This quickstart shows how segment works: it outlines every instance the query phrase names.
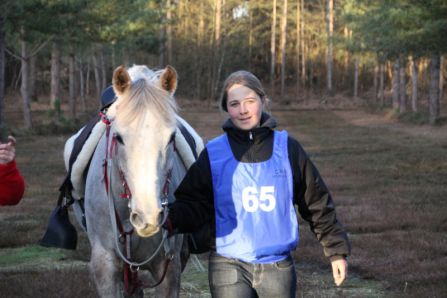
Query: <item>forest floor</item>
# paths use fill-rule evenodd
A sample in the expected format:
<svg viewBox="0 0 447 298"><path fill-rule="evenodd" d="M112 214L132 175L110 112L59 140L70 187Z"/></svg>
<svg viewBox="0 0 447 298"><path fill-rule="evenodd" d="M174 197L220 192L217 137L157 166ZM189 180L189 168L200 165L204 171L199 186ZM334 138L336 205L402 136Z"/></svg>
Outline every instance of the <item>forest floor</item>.
<svg viewBox="0 0 447 298"><path fill-rule="evenodd" d="M320 171L334 198L339 219L347 229L352 245L352 255L349 259L349 277L341 287L334 286L329 261L324 257L321 247L309 230L307 224L300 219L300 245L294 253L298 275L298 297L443 297L447 290L447 203L445 199L447 195L447 131L446 126L433 126L403 124L382 115L373 114L360 107L329 108L309 106L302 107L272 107L272 114L278 121L280 129L286 129L299 140ZM56 203L57 189L65 174L62 156L63 144L72 132L42 135L19 132L17 136L17 162L26 180L27 188L20 205L0 208L0 291L3 297L96 297L94 287L88 275L89 245L85 234L79 231L78 248L74 251L43 248L36 244L44 233L50 213ZM197 109L186 105L180 113L207 141L220 133L220 125L224 117L215 109ZM191 258L182 276L181 297L210 297L206 271L201 271ZM206 270L207 254L197 257ZM35 118L44 118L47 114L44 108Z"/></svg>

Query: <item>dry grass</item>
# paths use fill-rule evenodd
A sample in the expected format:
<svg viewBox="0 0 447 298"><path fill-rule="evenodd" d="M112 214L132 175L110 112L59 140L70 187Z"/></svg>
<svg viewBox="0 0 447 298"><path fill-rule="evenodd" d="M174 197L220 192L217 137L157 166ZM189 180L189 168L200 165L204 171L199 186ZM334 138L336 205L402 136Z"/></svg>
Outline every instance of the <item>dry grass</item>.
<svg viewBox="0 0 447 298"><path fill-rule="evenodd" d="M334 195L337 206L337 214L348 230L353 248L350 264L350 278L339 290L333 285L329 262L323 256L321 248L308 230L306 224L302 223L300 245L296 253L299 282L298 297L443 297L447 290L447 200L447 162L445 156L447 145L447 138L407 132L388 120L353 120L328 110L282 111L272 111L283 128L299 139L318 167ZM25 197L18 206L0 208L0 290L3 297L96 297L85 264L89 258L88 242L84 234L80 232L77 251L43 250L34 245L42 236L46 226L48 217L57 199L57 189L65 174L62 159L62 148L68 134L38 136L18 134L18 165L26 179L27 186ZM184 110L182 113L207 141L220 132L221 115L217 112ZM209 297L206 273L198 271L190 261L183 277L181 297ZM363 116L363 112L351 111L355 115ZM202 264L206 265L206 257L201 256Z"/></svg>

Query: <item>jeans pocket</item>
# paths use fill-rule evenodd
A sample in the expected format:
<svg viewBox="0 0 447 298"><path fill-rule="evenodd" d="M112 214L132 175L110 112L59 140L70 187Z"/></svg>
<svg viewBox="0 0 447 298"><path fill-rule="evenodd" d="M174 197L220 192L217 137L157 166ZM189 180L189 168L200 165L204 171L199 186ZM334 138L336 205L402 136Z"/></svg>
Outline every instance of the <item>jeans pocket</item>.
<svg viewBox="0 0 447 298"><path fill-rule="evenodd" d="M280 270L286 270L284 271L290 270L293 265L294 267L294 262L290 254L286 258L280 261L274 263L275 268L279 269Z"/></svg>
<svg viewBox="0 0 447 298"><path fill-rule="evenodd" d="M209 283L216 287L231 285L237 283L238 274L236 266L234 260L224 257L220 255L215 252L211 252L209 258Z"/></svg>
<svg viewBox="0 0 447 298"><path fill-rule="evenodd" d="M228 268L224 268L220 269L214 270L210 272L210 281L212 285L217 287L222 286L226 286L234 284L238 283L237 282L237 271L236 269Z"/></svg>

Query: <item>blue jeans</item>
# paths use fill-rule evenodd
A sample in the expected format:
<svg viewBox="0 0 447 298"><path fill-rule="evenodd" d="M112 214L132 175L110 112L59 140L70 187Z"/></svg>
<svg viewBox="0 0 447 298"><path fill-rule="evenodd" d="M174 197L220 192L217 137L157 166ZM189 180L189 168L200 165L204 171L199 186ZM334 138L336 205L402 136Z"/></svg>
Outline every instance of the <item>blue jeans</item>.
<svg viewBox="0 0 447 298"><path fill-rule="evenodd" d="M219 298L233 298L276 297L274 298L286 297L295 298L297 280L293 258L290 255L285 259L278 262L266 264L257 264L244 262L236 259L230 259L222 256L212 251L209 257L209 284L212 297Z"/></svg>

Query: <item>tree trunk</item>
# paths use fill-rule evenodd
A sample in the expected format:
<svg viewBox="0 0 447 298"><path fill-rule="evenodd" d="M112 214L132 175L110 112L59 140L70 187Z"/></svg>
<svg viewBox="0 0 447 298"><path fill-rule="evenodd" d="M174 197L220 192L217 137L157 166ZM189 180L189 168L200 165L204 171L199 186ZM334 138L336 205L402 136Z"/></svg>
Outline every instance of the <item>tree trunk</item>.
<svg viewBox="0 0 447 298"><path fill-rule="evenodd" d="M379 71L379 65L375 65L374 70L373 86L374 92L374 101L377 102L378 98L378 89Z"/></svg>
<svg viewBox="0 0 447 298"><path fill-rule="evenodd" d="M411 68L412 86L412 96L411 105L413 113L418 111L418 104L417 106L418 98L418 68L415 59L412 57L410 57Z"/></svg>
<svg viewBox="0 0 447 298"><path fill-rule="evenodd" d="M167 22L166 28L166 32L167 46L166 44L167 52L167 64L171 64L173 63L172 58L172 26L171 21L172 23L172 17L171 0L167 0L166 6L167 6L166 18Z"/></svg>
<svg viewBox="0 0 447 298"><path fill-rule="evenodd" d="M82 61L80 58L79 65L79 88L80 86L79 96L81 105L81 109L85 114L86 110L86 92L84 76L83 71L83 66Z"/></svg>
<svg viewBox="0 0 447 298"><path fill-rule="evenodd" d="M221 26L222 12L223 0L215 0L215 21L214 40L213 44L214 46L213 55L212 70L211 93L210 100L209 104L211 105L214 101L217 93L218 83L218 74L220 66L220 61L221 57Z"/></svg>
<svg viewBox="0 0 447 298"><path fill-rule="evenodd" d="M4 15L0 13L0 131L3 131L2 130L5 125L4 117L5 97L5 50L6 44L4 27L5 21Z"/></svg>
<svg viewBox="0 0 447 298"><path fill-rule="evenodd" d="M295 48L296 56L296 89L297 99L299 98L300 92L300 45L301 41L300 26L301 19L300 6L300 0L297 0L296 21L296 50Z"/></svg>
<svg viewBox="0 0 447 298"><path fill-rule="evenodd" d="M37 101L37 97L35 85L36 81L36 61L37 57L38 56L34 55L30 57L29 72L29 92L30 100L33 101Z"/></svg>
<svg viewBox="0 0 447 298"><path fill-rule="evenodd" d="M400 67L399 59L396 59L393 65L392 84L392 104L393 108L397 110L399 107L399 101L400 81L399 77Z"/></svg>
<svg viewBox="0 0 447 298"><path fill-rule="evenodd" d="M444 94L443 90L444 88L444 71L443 73L444 67L444 56L441 56L440 59L440 72L439 89L439 101L442 102Z"/></svg>
<svg viewBox="0 0 447 298"><path fill-rule="evenodd" d="M91 75L90 66L90 59L87 59L86 79L85 80L85 90L86 98L91 94L90 91L90 73Z"/></svg>
<svg viewBox="0 0 447 298"><path fill-rule="evenodd" d="M326 20L327 24L327 40L328 44L327 53L327 90L328 94L332 95L333 91L332 83L333 67L333 40L332 42L333 36L333 23L334 19L333 12L333 0L327 0Z"/></svg>
<svg viewBox="0 0 447 298"><path fill-rule="evenodd" d="M76 116L76 112L75 91L75 62L74 53L70 53L68 57L69 71L69 98L68 98L70 113L70 117L74 120Z"/></svg>
<svg viewBox="0 0 447 298"><path fill-rule="evenodd" d="M354 86L353 95L354 99L357 99L358 97L358 91L359 73L359 58L357 57L355 57L354 64Z"/></svg>
<svg viewBox="0 0 447 298"><path fill-rule="evenodd" d="M401 63L399 71L400 78L399 81L400 84L399 89L400 87L399 96L399 112L401 113L405 113L406 111L406 60L405 58L401 58Z"/></svg>
<svg viewBox="0 0 447 298"><path fill-rule="evenodd" d="M385 66L384 63L380 63L379 68L379 97L380 103L383 108L384 104L384 81L385 73L384 75L385 70Z"/></svg>
<svg viewBox="0 0 447 298"><path fill-rule="evenodd" d="M305 86L306 72L306 64L305 53L304 34L304 1L306 0L301 0L301 11L300 9L301 17L300 31L301 43L301 53L302 57L301 62L301 76L302 84L300 84L304 87Z"/></svg>
<svg viewBox="0 0 447 298"><path fill-rule="evenodd" d="M204 30L205 25L204 18L203 2L200 2L199 19L199 23L197 29L197 44L195 56L196 66L197 64L196 79L196 98L200 100L201 98L201 93L203 77L202 71L203 65L202 61L203 59L202 55L203 53Z"/></svg>
<svg viewBox="0 0 447 298"><path fill-rule="evenodd" d="M228 15L226 13L226 5L225 0L218 0L218 4L220 5L218 9L218 13L216 15L216 19L218 25L218 29L216 32L216 39L218 64L217 63L216 76L214 82L214 88L212 96L212 100L217 100L218 88L222 72L222 68L224 64L226 52L226 40L222 32L224 31L222 23L222 18L228 18Z"/></svg>
<svg viewBox="0 0 447 298"><path fill-rule="evenodd" d="M275 83L274 85L275 76L276 56L276 0L273 0L273 1L272 24L270 52L271 56L270 75L271 91L272 96L274 96L274 91Z"/></svg>
<svg viewBox="0 0 447 298"><path fill-rule="evenodd" d="M165 29L162 25L159 32L159 68L164 68L166 65L166 56L165 37Z"/></svg>
<svg viewBox="0 0 447 298"><path fill-rule="evenodd" d="M25 34L25 31L22 27L21 32L22 37L21 44L21 57L22 55L21 64L21 87L20 89L22 98L24 118L24 124L27 129L32 129L32 121L30 104L29 89L29 67L27 43L24 38Z"/></svg>
<svg viewBox="0 0 447 298"><path fill-rule="evenodd" d="M345 50L344 56L343 59L343 66L344 73L342 77L341 76L342 81L341 84L345 89L348 84L350 75L349 68L349 56L350 54L348 50ZM348 27L345 26L343 31L344 37L347 41L349 39L349 35L350 36Z"/></svg>
<svg viewBox="0 0 447 298"><path fill-rule="evenodd" d="M61 104L60 93L60 52L58 44L55 42L52 43L51 62L51 87L50 104L52 109L56 108L56 102L58 99Z"/></svg>
<svg viewBox="0 0 447 298"><path fill-rule="evenodd" d="M101 77L101 81L100 94L102 94L102 90L104 90L107 86L107 76L106 65L103 51L101 46L100 51L100 65Z"/></svg>
<svg viewBox="0 0 447 298"><path fill-rule="evenodd" d="M429 100L429 124L435 124L439 118L440 112L439 88L440 72L440 55L432 55L429 66L430 72L430 77Z"/></svg>
<svg viewBox="0 0 447 298"><path fill-rule="evenodd" d="M253 39L253 13L251 8L248 9L250 9L249 14L249 37L248 44L249 42L248 61L248 68L251 72L252 70L252 57Z"/></svg>
<svg viewBox="0 0 447 298"><path fill-rule="evenodd" d="M93 63L93 67L95 79L96 91L96 98L97 98L99 102L100 100L102 90L101 87L101 83L100 68L97 57L95 56L98 54L94 53L93 53L92 57Z"/></svg>
<svg viewBox="0 0 447 298"><path fill-rule="evenodd" d="M281 96L283 96L284 95L286 70L286 47L287 19L287 8L288 2L289 1L285 0L283 2L283 8L281 20L281 35L280 40L281 62Z"/></svg>

